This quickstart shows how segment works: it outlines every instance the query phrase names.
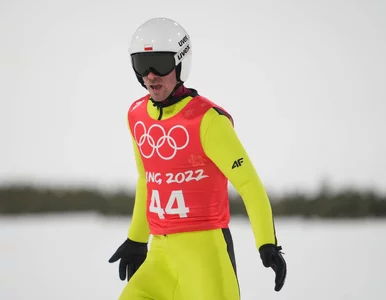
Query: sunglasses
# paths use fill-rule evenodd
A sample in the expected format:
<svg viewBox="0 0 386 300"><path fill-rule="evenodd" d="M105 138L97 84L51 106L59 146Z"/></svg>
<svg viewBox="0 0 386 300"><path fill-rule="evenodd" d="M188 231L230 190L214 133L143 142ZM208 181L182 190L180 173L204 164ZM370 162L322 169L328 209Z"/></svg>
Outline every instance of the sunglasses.
<svg viewBox="0 0 386 300"><path fill-rule="evenodd" d="M147 76L151 72L158 76L165 76L172 72L176 65L175 57L175 53L171 52L150 52L146 53L136 53L131 56L132 62L133 67L136 74L142 77Z"/></svg>

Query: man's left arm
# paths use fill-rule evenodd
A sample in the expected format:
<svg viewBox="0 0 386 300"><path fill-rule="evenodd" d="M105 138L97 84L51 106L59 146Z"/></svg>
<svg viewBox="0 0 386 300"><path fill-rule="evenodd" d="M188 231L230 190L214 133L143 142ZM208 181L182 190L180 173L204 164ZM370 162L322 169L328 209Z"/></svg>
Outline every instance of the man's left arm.
<svg viewBox="0 0 386 300"><path fill-rule="evenodd" d="M247 153L239 139L228 117L220 114L214 110L209 110L203 119L201 126L201 138L203 147L206 154L217 166L228 179L235 188L243 200L250 220L255 239L256 245L258 249L265 244L277 244L270 201L263 185Z"/></svg>
<svg viewBox="0 0 386 300"><path fill-rule="evenodd" d="M237 135L229 118L217 110L208 110L201 123L201 139L204 150L206 154L217 166L233 185L243 200L252 228L254 234L256 247L259 251L262 262L265 267L274 269L275 274L275 291L280 291L284 284L286 278L287 270L286 263L282 255L281 246L277 246L277 241L271 206L267 193L247 153Z"/></svg>

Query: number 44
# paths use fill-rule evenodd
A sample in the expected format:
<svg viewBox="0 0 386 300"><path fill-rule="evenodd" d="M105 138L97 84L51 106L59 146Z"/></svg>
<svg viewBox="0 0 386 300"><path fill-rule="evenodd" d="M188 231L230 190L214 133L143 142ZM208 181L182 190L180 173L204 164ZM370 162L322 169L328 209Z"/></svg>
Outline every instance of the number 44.
<svg viewBox="0 0 386 300"><path fill-rule="evenodd" d="M186 218L189 211L190 211L188 207L186 207L185 202L183 195L182 190L176 190L171 192L169 199L165 208L165 211L161 206L160 196L158 190L152 190L152 192L149 209L150 212L157 213L160 219L165 219L165 214L178 214L182 218ZM172 207L176 203L176 207Z"/></svg>

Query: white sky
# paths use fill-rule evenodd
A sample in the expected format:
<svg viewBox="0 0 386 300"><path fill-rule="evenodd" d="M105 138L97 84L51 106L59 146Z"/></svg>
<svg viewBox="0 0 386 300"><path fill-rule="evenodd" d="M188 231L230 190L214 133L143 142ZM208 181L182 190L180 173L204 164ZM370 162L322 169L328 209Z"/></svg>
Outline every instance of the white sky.
<svg viewBox="0 0 386 300"><path fill-rule="evenodd" d="M132 102L146 93L136 80L130 66L127 49L132 34L139 25L151 17L165 16L180 22L190 33L193 44L193 69L186 86L195 88L203 95L226 108L235 118L235 126L265 185L271 190L314 189L324 177L337 186L349 184L386 190L386 18L386 0L345 1L341 0L295 1L172 1L98 1L85 0L53 1L0 0L0 183L19 181L46 184L86 184L107 188L135 186L136 173L130 137L126 125L126 112Z"/></svg>

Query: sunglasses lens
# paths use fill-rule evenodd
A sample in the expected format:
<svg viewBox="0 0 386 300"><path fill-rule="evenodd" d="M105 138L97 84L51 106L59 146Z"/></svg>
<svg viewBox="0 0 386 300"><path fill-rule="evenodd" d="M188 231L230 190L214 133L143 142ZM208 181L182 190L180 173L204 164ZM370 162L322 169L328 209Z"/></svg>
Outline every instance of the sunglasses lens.
<svg viewBox="0 0 386 300"><path fill-rule="evenodd" d="M175 64L174 53L170 52L150 52L148 53L138 53L132 55L132 61L135 72L142 77L147 76L151 72L159 76L164 76L168 74L175 68Z"/></svg>

